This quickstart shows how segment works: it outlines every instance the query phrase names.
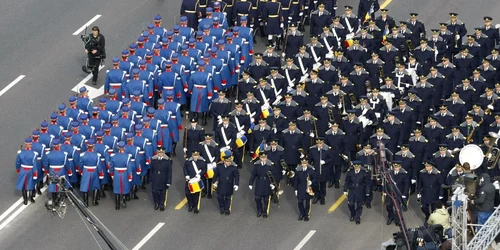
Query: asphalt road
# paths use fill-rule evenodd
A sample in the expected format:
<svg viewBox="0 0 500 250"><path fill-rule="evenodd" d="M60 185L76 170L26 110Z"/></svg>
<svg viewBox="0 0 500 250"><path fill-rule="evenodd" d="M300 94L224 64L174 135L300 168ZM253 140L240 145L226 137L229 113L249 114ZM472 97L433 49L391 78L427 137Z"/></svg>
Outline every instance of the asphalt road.
<svg viewBox="0 0 500 250"><path fill-rule="evenodd" d="M172 27L180 6L180 0L173 1L151 0L141 2L126 0L97 1L93 0L75 1L55 1L4 0L0 12L0 55L1 90L20 75L26 76L0 97L0 128L0 160L3 172L0 178L0 213L6 211L21 195L14 189L16 177L13 164L16 153L25 138L44 119L72 94L71 89L86 76L80 69L85 59L80 38L71 34L96 15L102 15L94 24L99 26L107 41L108 60L117 55L139 36L140 32L158 13L162 15L164 27ZM297 221L297 205L291 188L286 188L279 208L273 203L269 219L256 218L252 191L247 188L250 172L249 163L241 171L240 189L234 197L231 216L219 215L216 199L202 199L200 215L190 214L185 206L176 211L175 207L184 199L184 192L181 160L177 157L175 161L173 185L169 192L167 209L164 213L152 210L150 192L140 191L138 201L131 201L126 209L114 211L114 201L111 197L101 199L99 207L91 207L92 212L131 250L160 222L165 223L141 249L254 249L258 248L279 249L294 249L308 233L313 234L301 249L379 249L380 243L389 239L398 228L385 225L385 210L378 197L374 201L372 209L365 209L361 226L348 221L348 208L345 200L337 202L338 207L332 206L342 195L341 190L329 189L325 206L313 205L311 221L306 222ZM63 220L48 213L42 203L47 199L43 196L36 199L37 203L28 205L1 230L0 241L3 249L106 249L104 242L87 225L72 206ZM492 0L472 1L458 0L439 0L405 1L395 0L387 7L395 20L407 20L409 11L419 13L428 30L447 20L449 11L459 13L459 19L465 22L469 31L482 24L482 17L488 15L500 21L500 7ZM411 209L404 214L410 228L420 225L422 216L414 197L411 197ZM357 1L340 0L339 7L348 4L357 7ZM263 51L264 40L259 40L256 51ZM1 228L10 215L0 219ZM97 84L102 86L104 72Z"/></svg>

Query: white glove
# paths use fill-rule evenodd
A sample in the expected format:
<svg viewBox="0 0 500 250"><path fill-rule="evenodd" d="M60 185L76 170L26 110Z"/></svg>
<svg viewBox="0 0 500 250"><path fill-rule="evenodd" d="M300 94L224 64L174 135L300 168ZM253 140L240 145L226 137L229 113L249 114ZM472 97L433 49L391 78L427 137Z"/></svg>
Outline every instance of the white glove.
<svg viewBox="0 0 500 250"><path fill-rule="evenodd" d="M222 119L218 119L217 123L219 124L217 125L221 125L223 123Z"/></svg>
<svg viewBox="0 0 500 250"><path fill-rule="evenodd" d="M415 184L416 182L416 180L415 179L411 179L411 184Z"/></svg>
<svg viewBox="0 0 500 250"><path fill-rule="evenodd" d="M488 106L487 104L487 108L491 109L489 110L494 110L494 109L493 105L489 104Z"/></svg>
<svg viewBox="0 0 500 250"><path fill-rule="evenodd" d="M198 18L198 23L202 21L202 18L200 18L199 20Z"/></svg>
<svg viewBox="0 0 500 250"><path fill-rule="evenodd" d="M295 196L297 196L298 191L296 189L295 192Z"/></svg>
<svg viewBox="0 0 500 250"><path fill-rule="evenodd" d="M271 184L270 183L271 190L274 190L275 189L275 185Z"/></svg>
<svg viewBox="0 0 500 250"><path fill-rule="evenodd" d="M335 6L333 8L334 10L338 10L336 9L339 7Z"/></svg>
<svg viewBox="0 0 500 250"><path fill-rule="evenodd" d="M499 190L500 189L500 185L499 181L496 181L492 184L494 185L496 190Z"/></svg>
<svg viewBox="0 0 500 250"><path fill-rule="evenodd" d="M249 185L249 189L252 190L253 190L253 186L251 185Z"/></svg>
<svg viewBox="0 0 500 250"><path fill-rule="evenodd" d="M252 124L253 123L255 122L255 118L251 117L253 118L250 119Z"/></svg>
<svg viewBox="0 0 500 250"><path fill-rule="evenodd" d="M191 179L190 176L185 176L186 181L187 180Z"/></svg>
<svg viewBox="0 0 500 250"><path fill-rule="evenodd" d="M250 27L253 28L255 26L252 24L250 24Z"/></svg>
<svg viewBox="0 0 500 250"><path fill-rule="evenodd" d="M218 120L222 119L221 115L218 115L217 118Z"/></svg>
<svg viewBox="0 0 500 250"><path fill-rule="evenodd" d="M346 195L347 197L348 193L349 192L343 192L345 196Z"/></svg>
<svg viewBox="0 0 500 250"><path fill-rule="evenodd" d="M284 52L280 55L283 57L287 56L286 55Z"/></svg>
<svg viewBox="0 0 500 250"><path fill-rule="evenodd" d="M212 96L207 96L207 99L210 100L212 99Z"/></svg>
<svg viewBox="0 0 500 250"><path fill-rule="evenodd" d="M288 93L292 91L293 89L290 85L289 87L288 85L287 90Z"/></svg>
<svg viewBox="0 0 500 250"><path fill-rule="evenodd" d="M369 197L371 195L369 194L365 194L365 196Z"/></svg>
<svg viewBox="0 0 500 250"><path fill-rule="evenodd" d="M421 124L421 122L419 121L415 122L418 124Z"/></svg>
<svg viewBox="0 0 500 250"><path fill-rule="evenodd" d="M285 175L286 173L286 171L284 170L282 170L282 175Z"/></svg>
<svg viewBox="0 0 500 250"><path fill-rule="evenodd" d="M306 156L303 154L302 154L300 155L300 159L302 159Z"/></svg>
<svg viewBox="0 0 500 250"><path fill-rule="evenodd" d="M443 197L441 196L439 196L439 200L443 199Z"/></svg>
<svg viewBox="0 0 500 250"><path fill-rule="evenodd" d="M238 186L236 185L233 186L234 191L237 191L238 190Z"/></svg>
<svg viewBox="0 0 500 250"><path fill-rule="evenodd" d="M320 160L320 165L324 165L325 163L325 161L324 160Z"/></svg>
<svg viewBox="0 0 500 250"><path fill-rule="evenodd" d="M234 101L237 105L238 101L236 98Z"/></svg>
<svg viewBox="0 0 500 250"><path fill-rule="evenodd" d="M201 172L201 169L200 169L196 171L196 172L198 176Z"/></svg>
<svg viewBox="0 0 500 250"><path fill-rule="evenodd" d="M373 121L369 120L367 124L369 126L373 124Z"/></svg>
<svg viewBox="0 0 500 250"><path fill-rule="evenodd" d="M237 133L237 137L240 138L246 133L244 131L240 131Z"/></svg>
<svg viewBox="0 0 500 250"><path fill-rule="evenodd" d="M316 5L318 1L314 1L312 2Z"/></svg>
<svg viewBox="0 0 500 250"><path fill-rule="evenodd" d="M375 115L377 118L378 119L380 119L381 115L379 112L376 112Z"/></svg>
<svg viewBox="0 0 500 250"><path fill-rule="evenodd" d="M403 195L402 198L404 199L408 198L407 197Z"/></svg>
<svg viewBox="0 0 500 250"><path fill-rule="evenodd" d="M201 177L199 174L195 176L195 178L200 179Z"/></svg>
<svg viewBox="0 0 500 250"><path fill-rule="evenodd" d="M310 182L309 180L307 183L308 186L311 186L312 184L311 180Z"/></svg>
<svg viewBox="0 0 500 250"><path fill-rule="evenodd" d="M217 184L215 183L213 183L213 187L216 188L217 188Z"/></svg>
<svg viewBox="0 0 500 250"><path fill-rule="evenodd" d="M188 152L187 151L187 148L183 148L184 153Z"/></svg>
<svg viewBox="0 0 500 250"><path fill-rule="evenodd" d="M312 132L308 135L312 138L314 138L314 136L315 136L313 132Z"/></svg>
<svg viewBox="0 0 500 250"><path fill-rule="evenodd" d="M281 94L280 96L279 94L276 98L277 101L281 100L282 98Z"/></svg>
<svg viewBox="0 0 500 250"><path fill-rule="evenodd" d="M284 23L281 23L280 26L280 28L283 28L284 27Z"/></svg>
<svg viewBox="0 0 500 250"><path fill-rule="evenodd" d="M240 64L242 64L246 62L244 60L240 60Z"/></svg>
<svg viewBox="0 0 500 250"><path fill-rule="evenodd" d="M391 97L394 98L395 98L395 94L393 93L391 93Z"/></svg>
<svg viewBox="0 0 500 250"><path fill-rule="evenodd" d="M186 88L182 89L185 91L183 92L188 92L188 89Z"/></svg>
<svg viewBox="0 0 500 250"><path fill-rule="evenodd" d="M417 198L420 199L421 198L421 194L417 194Z"/></svg>
<svg viewBox="0 0 500 250"><path fill-rule="evenodd" d="M341 109L342 109L343 106L342 103L338 103L338 108Z"/></svg>
<svg viewBox="0 0 500 250"><path fill-rule="evenodd" d="M303 16L304 13L303 12L299 12L299 15L300 17Z"/></svg>
<svg viewBox="0 0 500 250"><path fill-rule="evenodd" d="M455 40L459 40L460 38L460 37L457 33L455 36Z"/></svg>
<svg viewBox="0 0 500 250"><path fill-rule="evenodd" d="M277 131L277 128L273 128L273 131L276 135Z"/></svg>

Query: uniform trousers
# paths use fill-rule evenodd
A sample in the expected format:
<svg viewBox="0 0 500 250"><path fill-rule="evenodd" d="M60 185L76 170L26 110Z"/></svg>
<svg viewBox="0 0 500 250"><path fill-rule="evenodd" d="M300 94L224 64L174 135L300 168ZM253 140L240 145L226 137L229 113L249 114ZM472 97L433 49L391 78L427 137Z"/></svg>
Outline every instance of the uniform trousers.
<svg viewBox="0 0 500 250"><path fill-rule="evenodd" d="M159 189L161 190L154 189L156 190L152 190L152 194L154 203L156 205L157 203L160 207L161 208L165 208L166 199L166 195L167 189Z"/></svg>
<svg viewBox="0 0 500 250"><path fill-rule="evenodd" d="M326 181L322 182L316 182L316 184L314 185L315 189L314 187L315 196L320 199L324 199L326 196Z"/></svg>
<svg viewBox="0 0 500 250"><path fill-rule="evenodd" d="M228 212L230 212L232 207L232 195L222 195L218 194L217 197L219 203L219 207L221 211Z"/></svg>
<svg viewBox="0 0 500 250"><path fill-rule="evenodd" d="M197 211L200 209L200 202L201 192L197 192L197 193L190 194L192 193L186 193L186 196L188 203L189 208L194 208L196 212Z"/></svg>
<svg viewBox="0 0 500 250"><path fill-rule="evenodd" d="M435 205L433 204L421 204L421 209L422 211L425 215L425 221L427 221L431 213L431 211L434 211L435 209ZM429 209L430 206L430 211Z"/></svg>
<svg viewBox="0 0 500 250"><path fill-rule="evenodd" d="M263 196L259 195L255 195L255 200L257 207L257 213L263 213L267 215L269 214L270 208L270 202L271 196L269 195L265 195Z"/></svg>
<svg viewBox="0 0 500 250"><path fill-rule="evenodd" d="M359 220L362 214L363 208L363 201L348 201L348 206L350 211L351 217L355 217L357 221L358 220Z"/></svg>
<svg viewBox="0 0 500 250"><path fill-rule="evenodd" d="M304 217L306 216L308 217L310 216L311 200L311 196L307 194L305 199L298 199L298 206L300 215Z"/></svg>

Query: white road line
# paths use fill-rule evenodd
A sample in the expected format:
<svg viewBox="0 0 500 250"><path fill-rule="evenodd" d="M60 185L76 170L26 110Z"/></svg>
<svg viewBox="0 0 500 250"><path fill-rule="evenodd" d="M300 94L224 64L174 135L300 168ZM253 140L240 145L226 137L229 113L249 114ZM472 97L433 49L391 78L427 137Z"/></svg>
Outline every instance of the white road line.
<svg viewBox="0 0 500 250"><path fill-rule="evenodd" d="M0 96L2 96L4 94L11 88L25 77L25 75L21 75L18 77L3 89L0 92Z"/></svg>
<svg viewBox="0 0 500 250"><path fill-rule="evenodd" d="M97 15L91 19L80 28L71 35L79 35L85 28L89 26L95 21L99 18L101 17L101 15Z"/></svg>
<svg viewBox="0 0 500 250"><path fill-rule="evenodd" d="M23 202L23 198L21 198L13 204L10 208L1 215L0 216L0 222L4 220L9 214Z"/></svg>
<svg viewBox="0 0 500 250"><path fill-rule="evenodd" d="M160 222L136 245L132 250L139 250L154 234L166 224L162 222Z"/></svg>
<svg viewBox="0 0 500 250"><path fill-rule="evenodd" d="M0 225L0 231L6 226L16 217L25 209L32 203L30 202L29 201L27 205L23 205L17 210L1 224ZM45 187L41 189L42 194L44 193L47 188L47 186L45 186ZM35 201L36 200L43 195L38 195L35 197Z"/></svg>
<svg viewBox="0 0 500 250"><path fill-rule="evenodd" d="M75 88L77 87L78 88L82 86L92 78L92 74L91 73L89 74L77 84ZM99 67L99 71L102 70L105 66L106 65L102 65ZM72 91L78 91L78 89L74 90Z"/></svg>
<svg viewBox="0 0 500 250"><path fill-rule="evenodd" d="M300 250L307 242L316 232L316 230L311 230L302 240L294 249L295 250Z"/></svg>

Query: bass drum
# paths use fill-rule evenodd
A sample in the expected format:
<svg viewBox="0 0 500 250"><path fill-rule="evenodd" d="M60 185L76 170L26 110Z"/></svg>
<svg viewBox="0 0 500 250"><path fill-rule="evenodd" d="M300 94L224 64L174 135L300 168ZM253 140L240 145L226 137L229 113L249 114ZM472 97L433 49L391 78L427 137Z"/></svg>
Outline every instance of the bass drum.
<svg viewBox="0 0 500 250"><path fill-rule="evenodd" d="M459 161L462 165L466 162L470 164L470 170L474 170L481 166L481 163L482 165L484 159L484 155L482 149L478 146L473 144L469 144L462 148L459 154Z"/></svg>

